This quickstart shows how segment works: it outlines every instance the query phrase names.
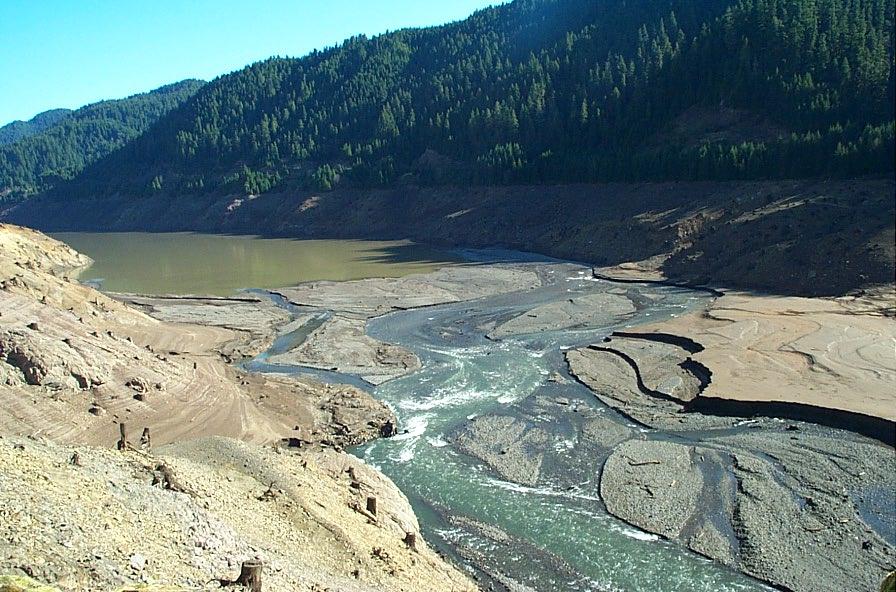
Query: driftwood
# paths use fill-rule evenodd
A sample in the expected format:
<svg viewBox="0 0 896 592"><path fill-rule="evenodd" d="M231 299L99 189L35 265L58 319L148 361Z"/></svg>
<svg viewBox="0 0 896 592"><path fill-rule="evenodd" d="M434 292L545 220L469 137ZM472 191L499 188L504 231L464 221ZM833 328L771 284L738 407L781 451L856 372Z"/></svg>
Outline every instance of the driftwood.
<svg viewBox="0 0 896 592"><path fill-rule="evenodd" d="M180 483L176 478L171 468L167 465L163 463L159 463L155 468L153 483L154 486L158 485L164 489L176 492L189 494L192 495L192 492Z"/></svg>
<svg viewBox="0 0 896 592"><path fill-rule="evenodd" d="M636 467L652 465L657 465L661 464L661 461L655 460L647 461L643 461L639 462L630 460L628 464L633 467Z"/></svg>
<svg viewBox="0 0 896 592"><path fill-rule="evenodd" d="M278 493L274 489L275 482L271 482L267 490L260 495L257 499L260 501L273 501L278 497Z"/></svg>
<svg viewBox="0 0 896 592"><path fill-rule="evenodd" d="M349 467L347 471L349 476L351 480L350 484L350 488L357 490L360 490L361 486L361 482L358 478L357 473L354 467Z"/></svg>

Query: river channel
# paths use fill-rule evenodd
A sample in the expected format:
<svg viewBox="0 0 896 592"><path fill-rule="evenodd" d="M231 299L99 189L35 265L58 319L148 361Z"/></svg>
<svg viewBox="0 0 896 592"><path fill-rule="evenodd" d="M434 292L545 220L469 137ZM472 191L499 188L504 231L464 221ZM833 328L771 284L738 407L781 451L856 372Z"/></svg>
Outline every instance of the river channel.
<svg viewBox="0 0 896 592"><path fill-rule="evenodd" d="M420 519L427 538L457 560L475 569L486 582L517 590L624 591L659 590L674 592L769 590L760 583L626 524L607 514L598 495L598 473L608 450L575 440L579 418L599 413L629 430L641 429L605 405L567 372L563 351L599 341L613 331L681 314L706 304L708 294L673 287L624 286L593 280L582 266L550 262L536 267L543 283L539 288L464 302L391 313L368 322L367 333L376 339L405 346L421 358L422 370L374 387L355 377L294 367L269 366L265 359L294 344L295 338L284 339L248 366L255 371L310 373L327 381L352 383L364 387L395 410L400 422L400 434L356 449L354 453L384 472L408 495ZM501 478L484 464L459 450L454 444L458 429L478 416L497 412L508 417L526 417L550 434L549 451L542 468L543 477L536 486L524 486ZM626 297L633 305L633 312L601 315L587 326L493 339L486 336L487 330L536 306L607 292ZM490 254L467 252L465 256L486 260Z"/></svg>

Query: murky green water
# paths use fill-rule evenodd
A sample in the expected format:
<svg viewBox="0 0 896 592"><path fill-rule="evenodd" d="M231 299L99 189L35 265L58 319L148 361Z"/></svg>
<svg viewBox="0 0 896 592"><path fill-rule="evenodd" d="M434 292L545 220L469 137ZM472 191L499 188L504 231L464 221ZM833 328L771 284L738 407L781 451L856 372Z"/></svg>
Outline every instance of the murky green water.
<svg viewBox="0 0 896 592"><path fill-rule="evenodd" d="M578 407L591 406L624 425L629 422L602 405L586 387L569 378L561 351L597 341L614 330L681 314L704 301L705 295L672 288L632 287L627 294L639 304L637 314L617 316L611 314L587 327L515 336L497 341L484 338L482 328L538 305L617 288L605 282L595 282L582 271L566 276L567 267L547 271L543 288L420 310L402 311L369 322L369 335L414 349L424 364L420 371L376 387L373 394L396 410L403 433L391 439L380 439L356 450L356 454L383 471L411 498L428 538L469 559L502 582L514 582L508 589L579 592L758 592L769 589L758 582L627 525L607 514L598 496L599 459L589 457L567 422ZM544 467L549 477L530 488L504 480L478 461L459 452L452 443L454 429L470 418L490 413L512 417L531 416L533 398L540 397L570 400L570 406L558 414L535 413L536 425L550 433L554 470ZM502 534L496 538L468 524L496 525ZM559 383L549 379L556 373L568 379Z"/></svg>
<svg viewBox="0 0 896 592"><path fill-rule="evenodd" d="M94 259L95 263L79 276L82 282L100 285L105 291L153 294L199 294L227 296L242 288L278 288L308 281L327 280L341 281L371 277L397 277L413 273L426 272L458 260L450 253L406 242L269 239L247 236L230 236L187 233L60 233L53 236Z"/></svg>

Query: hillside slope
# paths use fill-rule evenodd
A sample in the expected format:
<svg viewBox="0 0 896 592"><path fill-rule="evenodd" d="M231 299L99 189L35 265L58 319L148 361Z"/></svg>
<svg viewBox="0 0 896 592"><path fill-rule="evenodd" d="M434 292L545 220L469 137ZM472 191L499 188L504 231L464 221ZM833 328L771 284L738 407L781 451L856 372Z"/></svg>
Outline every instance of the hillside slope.
<svg viewBox="0 0 896 592"><path fill-rule="evenodd" d="M67 591L115 590L147 583L166 590L205 589L217 579L235 579L241 562L258 557L265 561L265 590L318 592L327 588L354 591L472 591L473 585L426 546L407 498L384 476L340 449L378 436L384 426L394 427L396 417L381 403L354 387L321 384L310 380L249 376L227 365L228 355L238 355L241 347L259 348L250 331L158 321L127 305L68 279L66 274L90 261L65 245L33 231L0 224L0 575L27 575ZM114 451L121 425L130 427L128 452ZM303 440L299 450L260 445L290 440ZM380 501L375 518L364 510L368 495ZM408 532L417 534L416 551L403 542ZM145 426L152 440L140 438ZM242 319L225 314L232 325ZM260 310L262 303L241 303Z"/></svg>
<svg viewBox="0 0 896 592"><path fill-rule="evenodd" d="M162 116L194 94L205 83L195 80L187 80L123 99L98 102L60 115L58 111L48 112L27 123L27 128L6 126L1 130L20 137L8 143L0 141L0 203L5 200L19 199L52 187L61 180L69 179L81 172L85 166L105 156L141 134Z"/></svg>
<svg viewBox="0 0 896 592"><path fill-rule="evenodd" d="M372 38L356 37L339 46L298 59L274 58L219 78L137 140L91 168L56 193L60 199L119 194L126 200L173 193L185 198L206 192L255 194L274 189L329 188L341 184L368 187L390 185L409 173L420 183L536 183L611 180L779 178L824 175L849 175L893 171L894 71L894 0L698 0L600 0L520 0L480 11L464 21L439 27L404 30Z"/></svg>
<svg viewBox="0 0 896 592"><path fill-rule="evenodd" d="M353 457L330 450L280 450L217 438L175 444L147 453L64 446L45 441L3 437L0 448L0 573L25 573L68 592L126 590L222 590L219 580L235 581L243 561L261 559L263 590L271 592L321 592L328 589L349 592L414 592L418 591L471 592L476 588L423 543L417 521L405 496L383 475ZM378 497L377 516L372 520L363 508L368 494ZM410 550L404 540L408 532L417 534L416 550Z"/></svg>
<svg viewBox="0 0 896 592"><path fill-rule="evenodd" d="M134 429L150 428L157 444L210 435L228 436L265 444L301 434L327 433L341 403L356 412L339 414L338 423L353 426L333 441L346 445L373 438L393 416L380 404L358 389L325 387L313 381L251 377L227 365L228 359L252 356L270 343L276 330L267 327L266 337L251 329L250 317L237 307L252 308L255 316L275 325L288 322L288 315L277 315L275 306L252 300L217 303L229 321L228 326L162 322L134 308L70 279L74 269L90 261L64 244L27 229L0 224L0 434L41 435L58 441L110 446L118 440L119 423L134 425Z"/></svg>
<svg viewBox="0 0 896 592"><path fill-rule="evenodd" d="M144 231L199 231L315 238L411 239L430 244L466 247L505 247L607 266L642 261L675 280L786 294L838 296L870 284L894 282L896 206L892 179L835 181L786 181L613 184L487 187L424 187L404 185L393 189L273 192L248 200L233 196L208 195L186 200L176 196L124 201L115 197L69 202L25 204L12 215L18 222L51 230Z"/></svg>
<svg viewBox="0 0 896 592"><path fill-rule="evenodd" d="M0 127L0 146L8 145L26 137L33 136L58 123L71 114L71 109L55 109L43 112L26 121L15 121Z"/></svg>

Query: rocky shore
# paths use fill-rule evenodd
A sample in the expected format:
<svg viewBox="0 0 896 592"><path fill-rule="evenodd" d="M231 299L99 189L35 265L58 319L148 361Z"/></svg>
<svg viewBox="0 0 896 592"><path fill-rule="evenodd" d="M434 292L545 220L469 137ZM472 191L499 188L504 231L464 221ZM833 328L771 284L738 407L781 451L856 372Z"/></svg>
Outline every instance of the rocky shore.
<svg viewBox="0 0 896 592"><path fill-rule="evenodd" d="M478 416L460 426L452 440L456 448L485 462L502 478L528 486L580 487L591 476L608 512L639 528L680 543L694 551L787 591L875 590L896 562L896 536L893 492L896 488L892 413L896 402L888 387L896 378L892 289L880 288L855 296L833 299L808 299L730 294L709 302L708 309L614 333L600 342L564 353L569 371L604 403L630 421L622 425L579 401L535 395L507 411ZM537 306L498 326L513 329L502 335L492 328L491 338L542 331L539 319L564 327L577 326L554 312L574 307L573 302ZM732 406L712 408L729 398ZM564 426L561 432L544 428L550 425Z"/></svg>
<svg viewBox="0 0 896 592"><path fill-rule="evenodd" d="M628 424L611 419L588 403L536 394L502 413L490 413L465 421L451 437L451 446L488 464L502 479L528 486L580 487L591 480L607 511L634 526L678 542L696 552L785 590L874 590L896 561L891 491L895 489L896 459L886 431L894 400L885 387L895 370L885 351L894 329L887 291L876 291L857 297L818 300L728 294L710 303L709 309L620 332L590 346L565 352L572 378L586 384L602 402L631 420ZM359 332L367 320L395 311L468 300L480 298L536 288L554 279L578 274L576 265L502 265L474 269L460 268L403 279L305 285L282 293L292 303L357 319ZM637 307L625 289L609 289L605 293L551 300L478 326L491 341L561 330L574 331L592 326L600 314L626 319ZM751 391L750 403L758 406L790 402L869 417L877 442L796 419L781 421L774 407L768 413L709 413L705 401ZM362 373L346 361L360 359L324 329L308 337L318 351L329 351L328 364L343 371ZM364 376L380 376L390 363L368 355ZM292 352L281 359L305 364L316 357L305 343L302 358ZM788 379L776 389L768 388L779 375ZM483 272L495 281L486 288L480 283ZM570 380L557 374L549 382Z"/></svg>
<svg viewBox="0 0 896 592"><path fill-rule="evenodd" d="M123 302L76 283L69 276L89 261L59 242L27 229L2 225L0 237L0 574L21 582L30 579L66 591L126 589L164 590L217 589L236 578L242 562L261 559L266 590L319 592L323 590L475 590L471 582L427 547L408 501L387 478L341 450L395 429L395 414L364 392L348 385L323 385L313 380L248 374L229 363L265 350L289 315L263 299L168 299L133 297Z"/></svg>
<svg viewBox="0 0 896 592"><path fill-rule="evenodd" d="M211 438L177 443L147 452L120 452L106 448L72 447L41 440L1 437L0 446L0 571L51 583L60 590L219 590L224 583L237 579L243 561L262 560L264 590L321 592L334 589L354 592L438 590L473 591L475 587L427 547L407 499L386 477L348 455L321 448L285 449L255 446L231 439ZM368 512L366 500L373 495L377 500L375 513Z"/></svg>
<svg viewBox="0 0 896 592"><path fill-rule="evenodd" d="M433 245L485 248L498 246L606 266L655 258L665 275L694 283L706 282L743 289L805 295L840 295L870 283L892 282L894 259L894 179L890 178L837 180L825 179L712 182L690 182L493 186L417 186L403 182L390 189L339 189L329 192L271 192L234 201L233 193L159 194L152 199L134 199L129 195L87 200L33 198L0 215L1 219L50 231L192 231L237 234L256 234L311 239L413 240Z"/></svg>
<svg viewBox="0 0 896 592"><path fill-rule="evenodd" d="M86 261L43 236L4 226L0 294L0 451L3 504L33 510L9 513L9 530L0 530L0 572L29 576L69 590L145 582L185 587L234 576L240 561L258 556L271 568L273 590L473 590L473 583L427 549L407 500L389 481L339 449L374 438L395 425L393 412L358 388L242 372L235 363L268 351L265 364L330 369L380 384L420 369L420 359L405 345L367 335L368 323L392 313L441 305L458 304L456 320L433 329L445 343L462 343L472 330L492 344L528 338L548 348L552 331L584 335L590 326L623 326L651 296L617 285L595 292L568 293L564 279L589 277L590 270L570 263L465 265L403 278L305 284L270 295L248 293L236 298L122 296L115 300L68 280L64 270ZM482 461L505 481L575 493L628 523L783 589L797 591L874 590L896 562L894 517L896 460L892 447L894 362L889 350L895 337L892 289L882 288L843 298L809 299L727 293L690 313L622 330L557 354L554 370L531 395L494 412L473 415L453 428L445 445ZM122 453L112 450L120 424L152 429L152 449ZM529 544L462 515L447 515L448 523L516 548ZM457 552L507 589L517 585L472 546ZM92 513L124 537L111 547L82 517ZM532 548L532 561L564 566L563 561ZM221 439L221 435L255 443L281 443L276 449ZM162 509L159 520L138 517L149 507ZM644 267L627 268L625 281L637 281ZM35 539L24 547L16 534L31 529ZM89 542L72 550L71 529ZM843 418L869 418L855 431ZM365 503L372 493L380 502L375 514ZM219 532L206 547L194 537ZM90 494L80 500L66 483ZM816 409L819 421L796 411ZM178 526L164 532L164 519Z"/></svg>
<svg viewBox="0 0 896 592"><path fill-rule="evenodd" d="M896 374L891 344L896 333L890 289L881 288L857 297L820 300L727 294L711 303L708 310L637 328L637 333L617 333L598 344L566 353L569 370L607 404L649 429L609 451L600 476L600 494L609 512L636 526L679 542L702 554L789 590L874 590L896 560L891 494L881 494L879 487L893 492L896 457L893 453L893 396L889 391ZM855 420L838 425L869 434L884 443L837 436L837 432L802 422L783 422L774 416L803 413L812 406L820 419L826 407ZM750 402L755 418L738 416L735 405L707 414L718 400ZM763 411L763 405L774 405L778 413ZM885 508L876 518L873 507Z"/></svg>

